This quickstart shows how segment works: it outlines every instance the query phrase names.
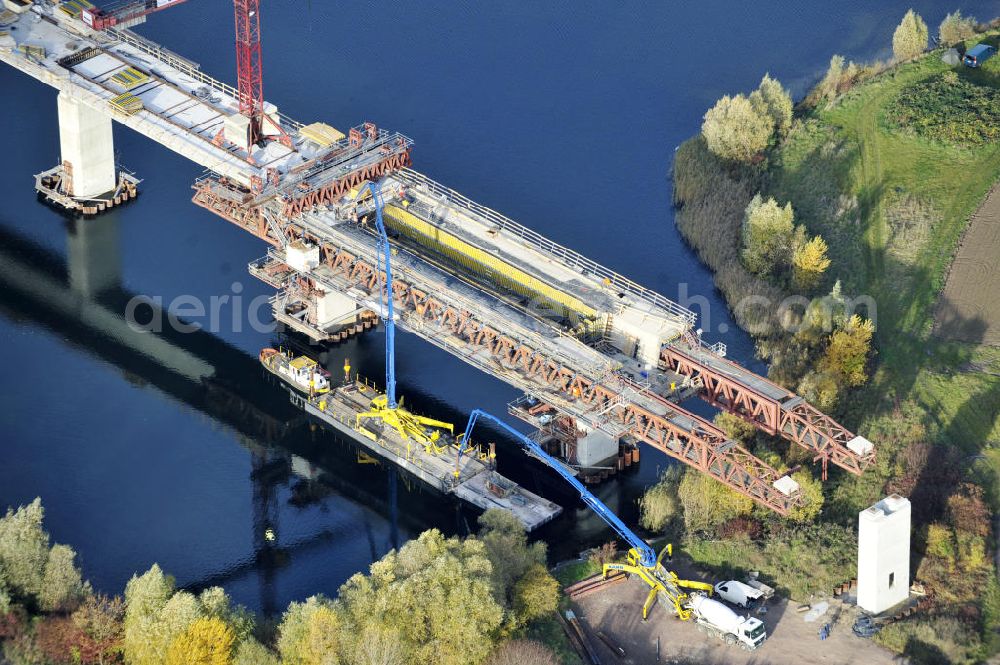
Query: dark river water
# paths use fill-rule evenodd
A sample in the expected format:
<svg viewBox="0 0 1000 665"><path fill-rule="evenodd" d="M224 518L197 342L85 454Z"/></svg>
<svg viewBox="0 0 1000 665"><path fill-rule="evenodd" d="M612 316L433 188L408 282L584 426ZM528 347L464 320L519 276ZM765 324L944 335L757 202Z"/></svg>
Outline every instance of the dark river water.
<svg viewBox="0 0 1000 665"><path fill-rule="evenodd" d="M157 561L184 586L224 585L239 602L270 613L314 593L334 594L345 578L432 525L453 534L475 527L475 514L382 466L365 462L351 445L303 421L280 389L263 378L255 354L275 338L248 326L250 303L271 291L246 274L246 263L264 253L264 244L190 203L190 184L201 173L192 163L119 126L115 131L120 161L144 179L139 201L95 220L68 221L36 200L30 176L55 164L59 157L55 91L5 66L0 69L0 123L4 128L0 175L0 332L4 361L0 379L0 508L42 496L52 537L76 547L86 574L100 591L119 593L130 576ZM681 241L672 222L667 174L675 146L697 131L704 110L723 94L752 89L767 70L799 95L821 74L834 51L859 60L888 56L893 27L911 4L935 27L952 4L918 1L815 3L448 3L267 0L263 11L265 94L287 114L304 122L323 120L343 129L368 119L413 137L415 168L666 295L711 312L702 322L707 339L726 341L732 358L753 364L752 343L732 323L707 273ZM397 346L400 391L422 411L460 423L475 406L500 414L516 391L405 333ZM222 80L235 80L231 2L196 0L154 17L138 30L195 61ZM610 532L557 479L508 445L500 445L500 469L565 507L564 515L538 532L559 559L610 537ZM121 332L125 303L136 293L161 299L166 307L181 297L231 297L200 333L137 336ZM595 491L630 523L636 520L635 498L667 463L666 457L644 448L641 465ZM338 368L346 356L361 373L377 378L384 372L380 331L329 349L328 367ZM960 4L964 13L986 18L1000 13L1000 3ZM277 537L271 545L262 536L269 527Z"/></svg>

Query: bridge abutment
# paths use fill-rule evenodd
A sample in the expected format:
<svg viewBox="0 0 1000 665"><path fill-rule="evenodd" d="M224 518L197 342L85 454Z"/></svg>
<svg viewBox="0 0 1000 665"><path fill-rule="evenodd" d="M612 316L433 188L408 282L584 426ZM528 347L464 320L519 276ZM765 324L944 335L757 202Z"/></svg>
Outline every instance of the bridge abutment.
<svg viewBox="0 0 1000 665"><path fill-rule="evenodd" d="M58 113L62 161L64 173L63 192L75 198L96 198L114 191L117 186L112 124L112 117L71 97L64 92L58 94Z"/></svg>

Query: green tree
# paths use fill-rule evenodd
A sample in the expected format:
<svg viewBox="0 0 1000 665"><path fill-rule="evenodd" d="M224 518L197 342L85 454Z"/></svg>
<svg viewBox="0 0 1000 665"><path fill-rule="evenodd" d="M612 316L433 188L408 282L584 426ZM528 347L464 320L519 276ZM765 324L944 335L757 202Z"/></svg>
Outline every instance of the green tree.
<svg viewBox="0 0 1000 665"><path fill-rule="evenodd" d="M772 78L769 74L765 74L761 81L757 90L750 94L749 100L759 114L768 116L772 119L775 131L781 136L786 135L791 126L793 111L793 104L790 94L777 79Z"/></svg>
<svg viewBox="0 0 1000 665"><path fill-rule="evenodd" d="M80 570L74 565L75 553L71 547L57 544L53 546L49 553L43 576L42 586L38 599L41 609L48 612L57 611L66 611L75 609L86 595L86 588L83 582Z"/></svg>
<svg viewBox="0 0 1000 665"><path fill-rule="evenodd" d="M234 631L236 642L239 643L250 637L254 627L253 615L241 606L233 606L227 593L220 587L211 587L199 593L198 600L201 607L201 613L207 617L215 617L221 620Z"/></svg>
<svg viewBox="0 0 1000 665"><path fill-rule="evenodd" d="M640 524L644 528L654 532L662 532L669 522L680 514L681 509L678 496L678 488L681 479L682 471L680 466L675 465L667 468L660 477L657 483L648 487L639 499L640 517Z"/></svg>
<svg viewBox="0 0 1000 665"><path fill-rule="evenodd" d="M746 207L742 232L743 238L742 258L747 269L758 275L772 274L780 264L787 262L791 251L791 244L795 228L793 223L794 215L790 202L781 208L772 197L764 201L758 193Z"/></svg>
<svg viewBox="0 0 1000 665"><path fill-rule="evenodd" d="M0 571L0 616L7 614L10 610L12 606L12 600L8 586L3 574L2 568Z"/></svg>
<svg viewBox="0 0 1000 665"><path fill-rule="evenodd" d="M356 644L352 653L351 665L407 665L404 649L401 643L399 633L389 627L373 625L366 628L361 635Z"/></svg>
<svg viewBox="0 0 1000 665"><path fill-rule="evenodd" d="M807 401L822 410L829 411L836 405L840 395L840 388L837 377L828 371L822 370L811 370L804 375L798 386L798 393Z"/></svg>
<svg viewBox="0 0 1000 665"><path fill-rule="evenodd" d="M157 643L157 663L161 663L165 657L168 646L197 620L202 617L202 609L196 597L191 593L184 591L175 593L166 603L157 615L153 631L150 635L151 642Z"/></svg>
<svg viewBox="0 0 1000 665"><path fill-rule="evenodd" d="M685 524L688 533L711 530L724 522L750 513L753 507L752 499L731 489L708 475L693 470L685 470L678 491L679 498L683 507Z"/></svg>
<svg viewBox="0 0 1000 665"><path fill-rule="evenodd" d="M164 574L155 563L143 576L133 576L126 586L125 595L126 608L124 622L123 650L127 661L132 665L163 665L169 644L200 615L197 600L189 593L175 593L174 579Z"/></svg>
<svg viewBox="0 0 1000 665"><path fill-rule="evenodd" d="M824 356L819 363L819 369L835 376L840 386L854 387L863 384L867 379L866 368L874 327L872 322L854 314L841 330L836 331L832 334Z"/></svg>
<svg viewBox="0 0 1000 665"><path fill-rule="evenodd" d="M744 419L737 415L722 411L717 414L713 419L713 423L718 427L724 431L726 435L735 440L744 443L750 442L756 434L757 430L755 426Z"/></svg>
<svg viewBox="0 0 1000 665"><path fill-rule="evenodd" d="M513 590L514 600L514 609L521 625L555 611L558 604L560 588L559 582L550 574L544 565L534 563L516 583Z"/></svg>
<svg viewBox="0 0 1000 665"><path fill-rule="evenodd" d="M43 528L44 511L40 499L36 498L31 504L15 509L8 509L5 516L0 519L0 566L11 596L15 599L34 602L38 595L42 591L44 571L49 558L49 537Z"/></svg>
<svg viewBox="0 0 1000 665"><path fill-rule="evenodd" d="M946 46L951 46L970 38L975 37L977 20L972 17L963 17L960 11L957 10L945 16L940 25L938 34L940 42Z"/></svg>
<svg viewBox="0 0 1000 665"><path fill-rule="evenodd" d="M744 95L728 96L722 98L705 114L702 126L702 133L710 150L717 155L725 159L738 162L749 162L768 146L774 131L774 121L768 113L762 113Z"/></svg>
<svg viewBox="0 0 1000 665"><path fill-rule="evenodd" d="M828 246L824 239L817 235L810 240L796 246L793 251L792 260L794 284L799 288L807 291L815 288L819 283L831 262L827 256Z"/></svg>
<svg viewBox="0 0 1000 665"><path fill-rule="evenodd" d="M806 333L811 339L819 333L827 333L838 327L842 327L846 322L846 299L842 293L842 286L840 280L836 280L829 294L821 298L814 298L810 303L806 311L804 319L804 329L799 334Z"/></svg>
<svg viewBox="0 0 1000 665"><path fill-rule="evenodd" d="M338 665L343 662L340 655L346 650L343 645L345 629L341 615L333 602L322 596L313 596L303 603L292 603L284 615L279 629L278 648L283 665ZM373 615L366 619L366 623L380 621L381 617Z"/></svg>
<svg viewBox="0 0 1000 665"><path fill-rule="evenodd" d="M126 608L123 629L123 652L129 665L160 665L163 656L157 649L165 649L167 643L160 640L154 640L159 613L173 594L174 588L174 580L162 572L158 565L154 564L151 569L141 576L133 576L126 586L125 595Z"/></svg>
<svg viewBox="0 0 1000 665"><path fill-rule="evenodd" d="M546 559L546 546L544 542L539 541L529 545L523 524L509 511L498 509L491 509L482 514L479 519L480 530L479 539L485 547L487 556L492 565L492 585L494 596L505 610L505 624L508 630L512 630L523 623L523 619L516 610L515 601L515 585L535 566L544 566Z"/></svg>
<svg viewBox="0 0 1000 665"><path fill-rule="evenodd" d="M834 54L831 58L828 69L823 78L817 86L816 90L819 97L828 100L833 100L836 96L838 92L845 73L845 60L842 56Z"/></svg>
<svg viewBox="0 0 1000 665"><path fill-rule="evenodd" d="M919 56L927 48L929 33L927 25L919 15L911 9L906 13L893 34L892 43L894 57L898 60L907 60Z"/></svg>
<svg viewBox="0 0 1000 665"><path fill-rule="evenodd" d="M340 601L353 634L362 634L362 628L375 622L397 628L409 662L433 662L442 665L461 665L480 662L487 654L503 621L504 610L493 594L492 566L483 543L477 539L446 538L433 528L372 565L368 576L355 574L340 588Z"/></svg>
<svg viewBox="0 0 1000 665"><path fill-rule="evenodd" d="M248 638L239 643L233 659L233 665L281 665L278 656L272 651L253 638Z"/></svg>
<svg viewBox="0 0 1000 665"><path fill-rule="evenodd" d="M197 619L171 642L166 654L165 665L229 665L236 635L222 620L216 617Z"/></svg>
<svg viewBox="0 0 1000 665"><path fill-rule="evenodd" d="M824 502L821 482L806 470L801 470L792 474L791 478L799 484L802 500L802 504L791 509L788 516L792 520L803 523L811 523L818 517Z"/></svg>

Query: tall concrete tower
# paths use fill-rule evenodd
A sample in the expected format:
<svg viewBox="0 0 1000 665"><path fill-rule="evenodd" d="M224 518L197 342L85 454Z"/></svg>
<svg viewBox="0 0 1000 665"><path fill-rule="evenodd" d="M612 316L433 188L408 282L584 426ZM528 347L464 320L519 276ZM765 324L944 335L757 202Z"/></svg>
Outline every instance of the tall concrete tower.
<svg viewBox="0 0 1000 665"><path fill-rule="evenodd" d="M859 512L858 552L858 606L876 615L905 600L909 595L911 506L908 499L894 494Z"/></svg>

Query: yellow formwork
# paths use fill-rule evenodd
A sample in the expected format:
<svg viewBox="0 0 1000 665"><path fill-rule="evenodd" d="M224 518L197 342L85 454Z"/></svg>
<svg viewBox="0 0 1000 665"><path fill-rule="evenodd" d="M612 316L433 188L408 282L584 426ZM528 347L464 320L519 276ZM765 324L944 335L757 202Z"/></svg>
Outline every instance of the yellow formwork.
<svg viewBox="0 0 1000 665"><path fill-rule="evenodd" d="M142 101L137 97L127 92L119 95L109 100L109 105L115 110L130 116L135 114L142 110L144 106Z"/></svg>
<svg viewBox="0 0 1000 665"><path fill-rule="evenodd" d="M93 4L87 0L69 0L62 3L59 7L60 10L72 18L80 18L83 10L85 9L94 8Z"/></svg>
<svg viewBox="0 0 1000 665"><path fill-rule="evenodd" d="M387 206L384 212L386 224L402 234L445 255L479 274L487 274L490 279L519 294L530 297L541 297L556 309L566 309L588 319L597 318L596 311L575 297L553 287L495 256L462 240L456 236L417 217L408 211L396 206Z"/></svg>
<svg viewBox="0 0 1000 665"><path fill-rule="evenodd" d="M111 79L126 90L129 90L139 85L148 81L150 77L136 68L130 66L111 76Z"/></svg>
<svg viewBox="0 0 1000 665"><path fill-rule="evenodd" d="M335 128L325 123L319 122L314 122L299 129L299 135L315 143L319 146L323 148L327 147L345 138L344 134Z"/></svg>

